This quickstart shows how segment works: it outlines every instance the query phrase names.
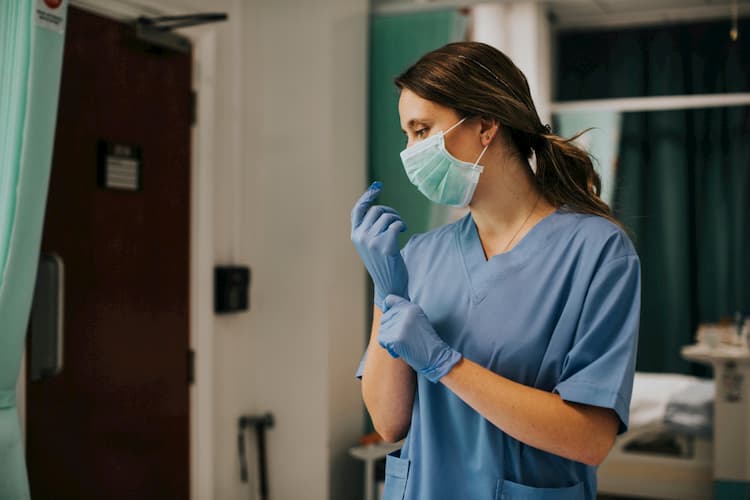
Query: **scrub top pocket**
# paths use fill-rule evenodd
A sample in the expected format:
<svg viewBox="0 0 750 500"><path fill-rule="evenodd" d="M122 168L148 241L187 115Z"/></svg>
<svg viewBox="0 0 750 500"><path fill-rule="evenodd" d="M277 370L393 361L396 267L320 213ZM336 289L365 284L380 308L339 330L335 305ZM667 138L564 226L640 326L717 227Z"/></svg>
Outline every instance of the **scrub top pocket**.
<svg viewBox="0 0 750 500"><path fill-rule="evenodd" d="M385 483L382 500L403 500L405 495L410 465L410 460L406 459L400 458L400 449L390 453L386 457Z"/></svg>
<svg viewBox="0 0 750 500"><path fill-rule="evenodd" d="M498 481L495 500L579 500L584 498L584 487L583 480L571 486L556 488L541 488L525 485L508 480L502 479Z"/></svg>

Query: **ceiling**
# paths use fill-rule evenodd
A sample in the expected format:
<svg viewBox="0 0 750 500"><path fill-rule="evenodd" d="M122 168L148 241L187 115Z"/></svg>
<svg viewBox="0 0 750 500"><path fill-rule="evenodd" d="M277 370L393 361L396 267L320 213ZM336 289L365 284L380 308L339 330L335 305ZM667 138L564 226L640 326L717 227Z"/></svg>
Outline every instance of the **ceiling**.
<svg viewBox="0 0 750 500"><path fill-rule="evenodd" d="M556 29L567 29L641 25L714 19L726 19L728 24L735 10L740 17L750 16L750 0L526 0L536 2L547 6ZM453 6L465 7L483 3L512 3L506 0L421 0L371 0L373 11L390 12L422 10Z"/></svg>

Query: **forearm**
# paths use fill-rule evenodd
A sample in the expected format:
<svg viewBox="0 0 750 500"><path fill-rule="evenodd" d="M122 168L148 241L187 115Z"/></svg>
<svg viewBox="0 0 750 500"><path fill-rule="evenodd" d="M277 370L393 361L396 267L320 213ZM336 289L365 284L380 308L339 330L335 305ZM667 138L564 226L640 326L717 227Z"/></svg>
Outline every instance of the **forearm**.
<svg viewBox="0 0 750 500"><path fill-rule="evenodd" d="M569 459L597 466L604 458L612 445L617 426L616 417L608 409L562 401L559 395L527 386L501 376L464 358L440 380L466 403L504 432L531 446Z"/></svg>
<svg viewBox="0 0 750 500"><path fill-rule="evenodd" d="M401 359L395 359L384 349L380 346L377 340L377 329L373 328L363 371L362 382L362 395L376 431L387 441L394 442L404 437L409 430L416 386L416 375L410 366ZM379 324L379 311L377 311L375 325Z"/></svg>

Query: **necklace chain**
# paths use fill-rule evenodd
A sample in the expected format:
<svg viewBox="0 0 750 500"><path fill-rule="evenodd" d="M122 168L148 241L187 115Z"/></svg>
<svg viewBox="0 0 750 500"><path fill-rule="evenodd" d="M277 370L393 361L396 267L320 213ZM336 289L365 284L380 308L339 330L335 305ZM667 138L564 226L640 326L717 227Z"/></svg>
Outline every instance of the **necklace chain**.
<svg viewBox="0 0 750 500"><path fill-rule="evenodd" d="M514 241L516 237L520 232L520 231L525 225L528 220L535 210L539 201L541 197L541 193L539 193L535 202L531 210L520 226L518 228L513 236L506 245L503 252L506 252L510 246L510 244Z"/></svg>

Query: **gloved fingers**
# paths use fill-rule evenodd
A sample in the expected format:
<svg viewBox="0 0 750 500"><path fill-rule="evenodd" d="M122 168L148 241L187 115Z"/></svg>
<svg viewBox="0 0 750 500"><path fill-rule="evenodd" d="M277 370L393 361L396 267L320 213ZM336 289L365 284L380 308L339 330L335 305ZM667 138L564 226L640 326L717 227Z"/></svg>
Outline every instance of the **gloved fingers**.
<svg viewBox="0 0 750 500"><path fill-rule="evenodd" d="M404 298L394 294L388 294L384 300L384 304L389 310L393 308L393 306L400 305L409 302Z"/></svg>
<svg viewBox="0 0 750 500"><path fill-rule="evenodd" d="M387 303L383 300L382 316L381 314L380 325L382 327L387 326L395 315L395 313Z"/></svg>
<svg viewBox="0 0 750 500"><path fill-rule="evenodd" d="M361 223L361 227L367 230L372 227L380 216L385 213L392 213L398 215L398 213L392 208L388 206L384 205L372 205L367 211Z"/></svg>
<svg viewBox="0 0 750 500"><path fill-rule="evenodd" d="M381 214L374 224L372 226L368 232L370 235L375 236L386 231L392 224L402 220L399 215L394 213L386 212Z"/></svg>
<svg viewBox="0 0 750 500"><path fill-rule="evenodd" d="M376 181L362 194L353 207L351 214L352 229L358 227L362 222L364 217L373 201L378 197L382 189L382 183Z"/></svg>
<svg viewBox="0 0 750 500"><path fill-rule="evenodd" d="M369 232L369 229L375 222L385 211L383 205L374 205L369 207L360 224L360 228L366 232Z"/></svg>
<svg viewBox="0 0 750 500"><path fill-rule="evenodd" d="M383 315L380 319L380 326L388 325L395 317L404 312L402 307L412 303L400 296L390 293L383 300Z"/></svg>
<svg viewBox="0 0 750 500"><path fill-rule="evenodd" d="M388 226L386 231L391 237L395 238L400 233L406 230L406 226L403 220L399 219Z"/></svg>
<svg viewBox="0 0 750 500"><path fill-rule="evenodd" d="M378 206L383 208L384 213L392 213L401 217L400 213L398 211L391 207L387 205L378 205Z"/></svg>
<svg viewBox="0 0 750 500"><path fill-rule="evenodd" d="M399 312L398 308L393 309L392 304L384 300L382 305L384 306L383 311L380 322L380 327L388 327L393 321L397 316Z"/></svg>

